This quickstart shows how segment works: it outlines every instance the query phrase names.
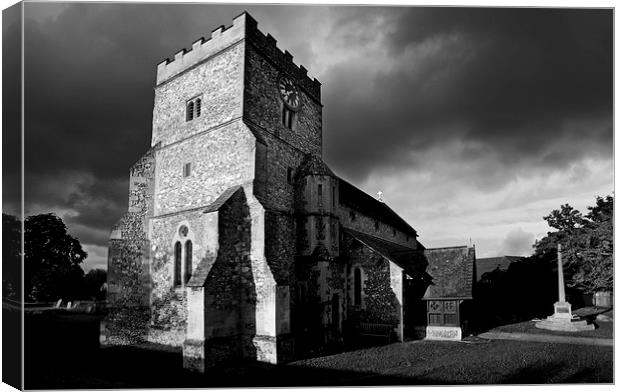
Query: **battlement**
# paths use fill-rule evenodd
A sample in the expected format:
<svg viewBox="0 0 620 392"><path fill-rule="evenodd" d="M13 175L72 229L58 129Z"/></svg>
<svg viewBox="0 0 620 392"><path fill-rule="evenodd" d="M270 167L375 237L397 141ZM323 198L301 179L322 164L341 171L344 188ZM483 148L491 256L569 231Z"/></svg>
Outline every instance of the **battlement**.
<svg viewBox="0 0 620 392"><path fill-rule="evenodd" d="M160 84L209 57L245 39L291 77L296 79L300 86L312 97L320 101L320 88L321 84L316 78L312 79L308 77L306 68L293 63L293 56L287 51L282 52L276 45L276 40L269 34L265 35L258 29L256 20L246 12L244 12L233 19L233 23L230 27L220 26L211 32L211 37L206 40L202 37L195 41L190 49L183 48L176 52L173 59L167 58L157 65L157 72L156 85Z"/></svg>
<svg viewBox="0 0 620 392"><path fill-rule="evenodd" d="M275 38L269 34L266 35L257 28L248 31L247 40L264 55L292 78L296 79L297 83L311 96L320 102L321 83L316 78L312 79L308 77L307 70L303 65L297 66L293 61L293 56L287 50L283 51L277 47Z"/></svg>
<svg viewBox="0 0 620 392"><path fill-rule="evenodd" d="M156 84L158 85L205 59L238 42L245 38L247 30L255 28L256 22L248 13L244 13L233 19L233 25L228 27L220 26L211 32L211 36L208 40L202 37L192 43L192 47L189 49L183 48L176 52L173 59L167 58L157 65L157 73Z"/></svg>

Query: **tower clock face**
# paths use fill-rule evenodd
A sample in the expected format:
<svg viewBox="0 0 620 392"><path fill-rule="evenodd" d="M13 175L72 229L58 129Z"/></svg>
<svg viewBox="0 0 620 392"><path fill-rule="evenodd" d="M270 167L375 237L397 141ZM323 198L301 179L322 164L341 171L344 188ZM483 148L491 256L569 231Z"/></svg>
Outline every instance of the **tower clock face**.
<svg viewBox="0 0 620 392"><path fill-rule="evenodd" d="M280 78L279 85L280 94L283 101L289 108L295 110L299 107L299 103L300 99L298 90L292 80L285 76Z"/></svg>

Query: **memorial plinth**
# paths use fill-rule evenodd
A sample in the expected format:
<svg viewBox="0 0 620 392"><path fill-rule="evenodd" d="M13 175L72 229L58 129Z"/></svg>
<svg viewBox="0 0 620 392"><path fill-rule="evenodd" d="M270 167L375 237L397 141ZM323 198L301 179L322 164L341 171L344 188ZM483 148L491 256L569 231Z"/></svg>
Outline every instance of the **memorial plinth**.
<svg viewBox="0 0 620 392"><path fill-rule="evenodd" d="M571 309L571 304L567 302L556 302L554 305L554 314L536 323L535 326L538 328L550 330L572 332L594 330L595 326L577 316L573 315Z"/></svg>
<svg viewBox="0 0 620 392"><path fill-rule="evenodd" d="M594 330L595 326L582 319L579 317L572 314L571 304L565 300L565 293L563 273L563 267L561 255L561 244L558 244L558 279L559 301L554 304L554 314L541 321L536 322L535 326L538 328L543 329L558 331L574 332L581 331Z"/></svg>

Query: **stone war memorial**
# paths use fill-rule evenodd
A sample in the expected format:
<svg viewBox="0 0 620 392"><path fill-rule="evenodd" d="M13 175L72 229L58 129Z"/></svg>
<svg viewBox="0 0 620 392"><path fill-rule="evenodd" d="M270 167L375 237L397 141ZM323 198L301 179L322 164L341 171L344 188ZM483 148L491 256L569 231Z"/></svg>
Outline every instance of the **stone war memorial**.
<svg viewBox="0 0 620 392"><path fill-rule="evenodd" d="M545 319L537 322L536 327L543 329L559 331L576 332L581 331L594 330L595 328L594 324L588 323L588 321L577 316L572 313L572 308L570 303L566 301L561 248L561 244L558 244L558 257L557 261L558 277L558 302L554 303L554 313Z"/></svg>
<svg viewBox="0 0 620 392"><path fill-rule="evenodd" d="M275 37L261 32L251 15L242 12L230 26L213 30L209 39L202 38L157 65L151 147L130 169L129 209L112 229L109 242L107 299L110 310L100 329L101 345L122 345L149 342L182 348L184 368L200 371L221 363L243 360L277 363L343 349L346 342L360 336L385 337L385 341L401 341L407 336L437 339L461 339L467 327L467 304L472 298L472 282L474 278L475 248L464 246L427 250L418 240L418 232L387 205L337 176L323 161L321 83L308 77L306 68L294 64L291 53L278 49Z"/></svg>

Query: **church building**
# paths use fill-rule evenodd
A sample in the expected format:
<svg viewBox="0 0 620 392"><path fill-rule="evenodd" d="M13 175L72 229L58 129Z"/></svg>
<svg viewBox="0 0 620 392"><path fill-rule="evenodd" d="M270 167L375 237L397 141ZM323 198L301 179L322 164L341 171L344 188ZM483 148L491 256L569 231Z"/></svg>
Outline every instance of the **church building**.
<svg viewBox="0 0 620 392"><path fill-rule="evenodd" d="M108 314L101 325L101 345L118 345L151 342L179 348L185 368L200 371L225 362L245 360L279 363L341 349L352 339L366 335L385 335L387 342L417 337L461 339L467 316L464 305L471 299L471 283L474 276L475 250L468 246L426 250L418 240L418 232L388 206L337 176L322 160L322 118L321 83L308 77L306 68L294 64L291 53L280 50L271 34L263 35L251 15L244 13L234 18L232 26L215 28L208 40L202 38L157 65L151 147L130 169L129 209L111 231L108 261Z"/></svg>

